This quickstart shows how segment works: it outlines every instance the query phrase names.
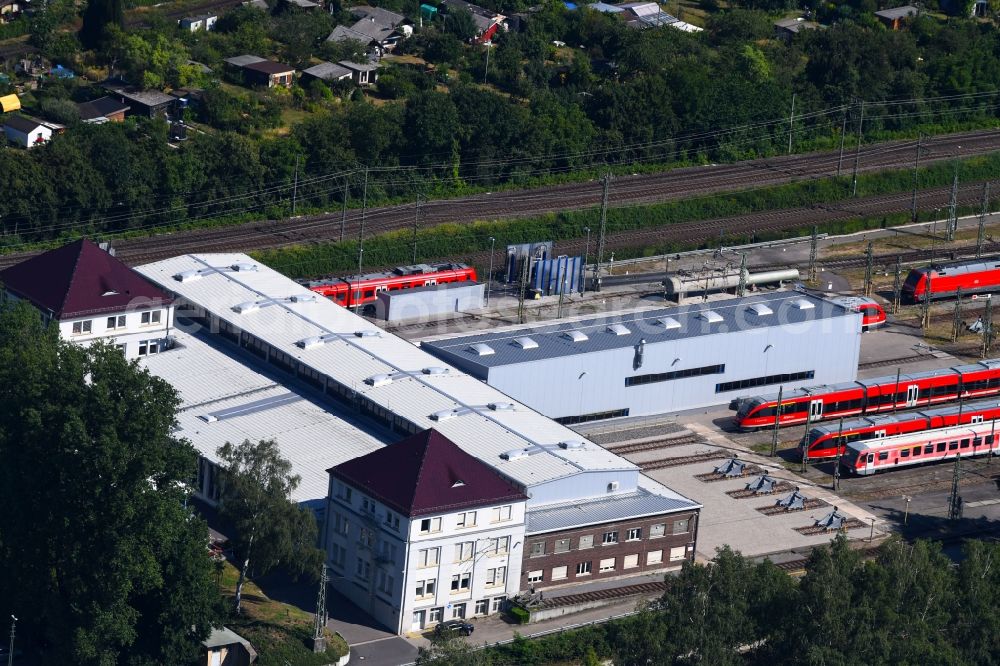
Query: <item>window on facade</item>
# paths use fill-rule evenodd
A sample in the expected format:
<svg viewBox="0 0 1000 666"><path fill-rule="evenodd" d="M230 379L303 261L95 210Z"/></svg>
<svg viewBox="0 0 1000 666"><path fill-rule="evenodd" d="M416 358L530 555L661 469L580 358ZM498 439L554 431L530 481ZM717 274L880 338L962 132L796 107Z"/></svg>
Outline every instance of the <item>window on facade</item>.
<svg viewBox="0 0 1000 666"><path fill-rule="evenodd" d="M655 538L662 537L665 532L665 524L658 524L650 526L649 538Z"/></svg>
<svg viewBox="0 0 1000 666"><path fill-rule="evenodd" d="M509 535L504 537L490 538L486 553L494 555L499 554L504 554L509 551L510 539Z"/></svg>
<svg viewBox="0 0 1000 666"><path fill-rule="evenodd" d="M382 540L380 543L380 548L379 552L382 559L392 562L395 562L396 558L396 546L387 540Z"/></svg>
<svg viewBox="0 0 1000 666"><path fill-rule="evenodd" d="M641 539L642 532L642 528L632 528L627 531L627 541L633 541Z"/></svg>
<svg viewBox="0 0 1000 666"><path fill-rule="evenodd" d="M73 322L72 327L72 332L74 335L87 334L91 333L92 329L92 320L85 320L81 321Z"/></svg>
<svg viewBox="0 0 1000 666"><path fill-rule="evenodd" d="M370 575L370 563L366 561L361 558L357 558L356 567L356 576L364 580L368 580Z"/></svg>
<svg viewBox="0 0 1000 666"><path fill-rule="evenodd" d="M127 351L127 345L125 344L118 344L114 346L124 355Z"/></svg>
<svg viewBox="0 0 1000 666"><path fill-rule="evenodd" d="M420 533L423 534L434 532L439 532L441 529L441 519L439 516L438 518L422 519L420 525Z"/></svg>
<svg viewBox="0 0 1000 666"><path fill-rule="evenodd" d="M374 513L376 508L374 501L366 497L363 497L362 502L362 511L368 513Z"/></svg>
<svg viewBox="0 0 1000 666"><path fill-rule="evenodd" d="M442 621L443 615L443 607L434 607L436 608L431 608L428 614L428 621L432 623L438 623Z"/></svg>
<svg viewBox="0 0 1000 666"><path fill-rule="evenodd" d="M527 579L529 583L533 583L542 581L543 577L543 570L535 570L527 572Z"/></svg>
<svg viewBox="0 0 1000 666"><path fill-rule="evenodd" d="M377 586L379 591L387 595L392 593L394 585L394 578L382 570L378 570L378 582Z"/></svg>
<svg viewBox="0 0 1000 666"><path fill-rule="evenodd" d="M122 315L123 316L112 316L107 318L107 330L114 330L120 328L124 328L126 325L126 316Z"/></svg>
<svg viewBox="0 0 1000 666"><path fill-rule="evenodd" d="M400 520L399 516L387 511L385 518L385 525L391 529L398 532L400 524Z"/></svg>
<svg viewBox="0 0 1000 666"><path fill-rule="evenodd" d="M460 562L467 561L472 559L473 555L474 542L462 542L454 544L454 562Z"/></svg>
<svg viewBox="0 0 1000 666"><path fill-rule="evenodd" d="M349 521L341 514L334 512L335 532L342 535L348 535L349 531Z"/></svg>
<svg viewBox="0 0 1000 666"><path fill-rule="evenodd" d="M503 597L494 597L491 602L491 612L495 613L500 611L502 609L505 598Z"/></svg>
<svg viewBox="0 0 1000 666"><path fill-rule="evenodd" d="M602 539L602 545L609 545L618 543L618 531L612 531L610 532L604 532Z"/></svg>
<svg viewBox="0 0 1000 666"><path fill-rule="evenodd" d="M625 387L654 383L699 376L715 374L723 374L725 371L725 364L714 365L662 373L639 375L625 378Z"/></svg>
<svg viewBox="0 0 1000 666"><path fill-rule="evenodd" d="M344 568L346 553L346 549L338 544L334 543L331 548L331 559L333 566L340 568Z"/></svg>
<svg viewBox="0 0 1000 666"><path fill-rule="evenodd" d="M156 354L159 350L159 343L155 340L147 340L145 341L140 341L138 348L138 355L141 356Z"/></svg>
<svg viewBox="0 0 1000 666"><path fill-rule="evenodd" d="M551 580L561 580L567 578L568 566L560 566L552 568L551 576Z"/></svg>
<svg viewBox="0 0 1000 666"><path fill-rule="evenodd" d="M608 558L600 560L599 572L607 572L614 571L616 563L616 558Z"/></svg>
<svg viewBox="0 0 1000 666"><path fill-rule="evenodd" d="M439 562L440 548L430 548L428 549L422 549L418 551L417 566L420 567L424 567L437 566Z"/></svg>
<svg viewBox="0 0 1000 666"><path fill-rule="evenodd" d="M457 527L461 528L472 527L476 525L476 511L471 511L458 514Z"/></svg>
<svg viewBox="0 0 1000 666"><path fill-rule="evenodd" d="M338 488L337 497L347 503L350 503L352 499L352 489L348 487L343 484L338 483Z"/></svg>
<svg viewBox="0 0 1000 666"><path fill-rule="evenodd" d="M484 615L488 614L489 604L489 600L487 599L476 601L475 610L475 615Z"/></svg>
<svg viewBox="0 0 1000 666"><path fill-rule="evenodd" d="M592 562L587 561L585 562L581 562L577 564L576 571L576 576L583 576L590 575L592 571Z"/></svg>
<svg viewBox="0 0 1000 666"><path fill-rule="evenodd" d="M374 532L370 528L362 527L361 526L359 534L359 540L362 546L370 548L374 541Z"/></svg>
<svg viewBox="0 0 1000 666"><path fill-rule="evenodd" d="M545 554L545 541L539 541L531 544L529 554L530 557L535 557L540 556Z"/></svg>
<svg viewBox="0 0 1000 666"><path fill-rule="evenodd" d="M678 547L670 548L670 561L673 562L683 560L685 559L685 552L686 548L683 546Z"/></svg>
<svg viewBox="0 0 1000 666"><path fill-rule="evenodd" d="M661 550L647 552L647 565L658 564L662 562L662 557L663 551Z"/></svg>
<svg viewBox="0 0 1000 666"><path fill-rule="evenodd" d="M432 596L435 592L436 588L436 579L429 579L425 580L417 581L416 586L416 597Z"/></svg>
<svg viewBox="0 0 1000 666"><path fill-rule="evenodd" d="M486 586L498 586L505 585L506 581L506 567L499 567L495 568L491 568L487 569L486 578Z"/></svg>
<svg viewBox="0 0 1000 666"><path fill-rule="evenodd" d="M689 519L683 519L679 520L674 520L672 527L672 534L678 534L687 533L689 530Z"/></svg>
<svg viewBox="0 0 1000 666"><path fill-rule="evenodd" d="M800 372L771 375L767 376L721 383L717 384L714 392L719 393L767 385L780 384L814 378L814 370Z"/></svg>
<svg viewBox="0 0 1000 666"><path fill-rule="evenodd" d="M563 539L557 539L554 543L554 553L562 553L570 551L570 538L565 538Z"/></svg>
<svg viewBox="0 0 1000 666"><path fill-rule="evenodd" d="M578 542L578 549L588 549L593 547L593 535L587 535L579 537Z"/></svg>
<svg viewBox="0 0 1000 666"><path fill-rule="evenodd" d="M159 324L161 320L161 311L158 310L154 311L149 311L141 313L140 323L143 325Z"/></svg>
<svg viewBox="0 0 1000 666"><path fill-rule="evenodd" d="M460 604L454 604L452 607L452 619L464 619L466 615L466 606L465 602Z"/></svg>
<svg viewBox="0 0 1000 666"><path fill-rule="evenodd" d="M471 573L467 572L453 575L451 579L451 592L461 592L469 590L471 579Z"/></svg>
<svg viewBox="0 0 1000 666"><path fill-rule="evenodd" d="M639 554L632 554L624 556L623 561L623 569L634 568L638 566L638 562Z"/></svg>
<svg viewBox="0 0 1000 666"><path fill-rule="evenodd" d="M512 505L505 505L507 506L496 507L492 509L492 516L491 518L492 522L499 522L511 520L512 512Z"/></svg>

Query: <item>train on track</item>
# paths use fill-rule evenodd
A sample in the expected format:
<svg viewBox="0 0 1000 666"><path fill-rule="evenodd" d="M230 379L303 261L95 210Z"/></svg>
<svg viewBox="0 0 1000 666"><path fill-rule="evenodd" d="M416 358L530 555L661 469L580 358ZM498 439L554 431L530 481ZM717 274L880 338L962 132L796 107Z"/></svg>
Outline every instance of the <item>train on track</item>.
<svg viewBox="0 0 1000 666"><path fill-rule="evenodd" d="M882 414L848 420L840 424L827 424L811 428L798 445L799 456L804 456L808 447L808 460L814 460L835 457L838 453L838 440L841 455L848 445L855 442L879 439L893 436L1000 419L1000 400L991 399L948 405L931 409L893 414Z"/></svg>
<svg viewBox="0 0 1000 666"><path fill-rule="evenodd" d="M841 458L840 463L842 470L854 475L865 476L893 469L980 455L995 455L1000 453L993 421L978 424L913 433L881 439L856 442L847 445L845 454Z"/></svg>
<svg viewBox="0 0 1000 666"><path fill-rule="evenodd" d="M909 373L792 390L782 394L780 414L778 408L779 394L740 398L730 403L730 408L737 411L735 419L740 429L753 430L774 425L776 420L779 426L888 412L1000 394L1000 359L989 359L966 365L917 373Z"/></svg>
<svg viewBox="0 0 1000 666"><path fill-rule="evenodd" d="M473 267L460 263L437 263L402 266L383 272L303 282L306 287L344 307L362 307L375 303L379 293L456 282L477 282L477 274Z"/></svg>
<svg viewBox="0 0 1000 666"><path fill-rule="evenodd" d="M862 313L862 330L865 331L884 325L887 320L886 314L884 308L875 299L863 296L840 296L827 299L843 308Z"/></svg>
<svg viewBox="0 0 1000 666"><path fill-rule="evenodd" d="M929 298L932 300L956 296L960 288L963 295L968 295L1000 292L1000 259L995 258L987 260L980 259L933 265L911 270L901 288L901 297L904 302L912 304L922 303Z"/></svg>

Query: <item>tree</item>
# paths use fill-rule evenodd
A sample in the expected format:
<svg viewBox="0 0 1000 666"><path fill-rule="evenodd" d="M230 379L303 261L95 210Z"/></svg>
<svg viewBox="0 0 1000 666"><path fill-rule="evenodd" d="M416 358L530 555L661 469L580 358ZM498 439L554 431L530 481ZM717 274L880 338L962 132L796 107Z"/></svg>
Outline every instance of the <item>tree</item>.
<svg viewBox="0 0 1000 666"><path fill-rule="evenodd" d="M89 0L83 15L83 22L79 33L80 41L86 49L98 49L102 48L107 38L107 31L109 27L124 28L124 13L122 0Z"/></svg>
<svg viewBox="0 0 1000 666"><path fill-rule="evenodd" d="M21 644L44 650L48 663L103 664L186 664L197 658L199 643L221 619L220 599L212 581L212 563L206 552L207 526L186 508L187 482L196 473L195 449L171 435L178 400L174 390L105 343L84 348L59 340L56 326L44 326L36 310L22 302L0 313L0 503L0 610L21 618L17 628Z"/></svg>
<svg viewBox="0 0 1000 666"><path fill-rule="evenodd" d="M463 8L455 8L448 11L445 17L445 26L448 31L460 40L467 41L477 36L478 30L474 19L471 13L467 10Z"/></svg>
<svg viewBox="0 0 1000 666"><path fill-rule="evenodd" d="M235 531L232 539L239 568L239 576L235 593L235 612L241 611L242 589L251 572L263 574L281 564L295 576L305 573L316 575L323 560L323 552L316 547L317 527L314 516L306 509L300 508L288 498L300 482L300 477L291 474L291 463L283 457L275 440L264 440L254 444L247 440L237 446L227 443L216 451L223 464L221 478L222 485L221 516L230 523Z"/></svg>

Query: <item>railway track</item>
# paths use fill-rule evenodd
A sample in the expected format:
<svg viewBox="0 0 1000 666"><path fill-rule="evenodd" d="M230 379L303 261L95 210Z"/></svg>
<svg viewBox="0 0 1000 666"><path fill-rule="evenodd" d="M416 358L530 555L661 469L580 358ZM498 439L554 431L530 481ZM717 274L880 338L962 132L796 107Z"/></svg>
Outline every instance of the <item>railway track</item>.
<svg viewBox="0 0 1000 666"><path fill-rule="evenodd" d="M787 183L828 178L835 175L838 155L835 151L754 160L726 165L677 169L660 173L616 178L610 190L609 204L616 207L660 202ZM140 264L191 251L208 252L243 251L341 239L341 212L282 220L269 220L226 227L165 234L118 242L119 256L129 263ZM842 204L755 213L723 219L677 224L664 228L610 233L605 247L612 249L655 240L707 240L719 237L719 232L744 233L787 229L854 217L909 209L910 194L863 198ZM595 181L430 201L421 206L422 227L449 222L462 223L484 218L505 219L596 207L600 202L602 187ZM924 163L1000 151L1000 131L988 130L925 139L923 144L930 152ZM861 149L861 171L910 167L915 141L900 141L867 145ZM365 214L366 235L413 227L415 203L368 209ZM922 209L946 205L950 193L948 188L937 188L921 193L918 204ZM362 211L350 210L343 225L343 238L357 238ZM962 204L976 201L980 191L976 186L961 186L958 200ZM570 253L583 249L584 239L560 242L560 251ZM0 268L16 263L28 255L8 255L0 259Z"/></svg>
<svg viewBox="0 0 1000 666"><path fill-rule="evenodd" d="M704 439L697 435L690 435L678 437L662 439L654 441L625 444L614 446L604 446L607 450L619 455L669 448L685 445L705 443Z"/></svg>
<svg viewBox="0 0 1000 666"><path fill-rule="evenodd" d="M883 367L897 366L925 359L930 357L926 355L919 354L910 356L873 362L869 363L859 364L858 369L861 370L871 369Z"/></svg>
<svg viewBox="0 0 1000 666"><path fill-rule="evenodd" d="M637 463L643 471L650 471L697 463L729 457L731 454L721 449L715 451L683 456L670 457Z"/></svg>

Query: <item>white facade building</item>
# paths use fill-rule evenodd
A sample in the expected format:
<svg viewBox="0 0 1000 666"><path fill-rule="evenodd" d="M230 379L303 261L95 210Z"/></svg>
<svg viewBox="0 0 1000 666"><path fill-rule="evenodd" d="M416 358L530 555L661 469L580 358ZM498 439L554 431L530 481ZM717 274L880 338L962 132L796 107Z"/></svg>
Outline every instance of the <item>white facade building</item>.
<svg viewBox="0 0 1000 666"><path fill-rule="evenodd" d="M522 490L433 430L425 431L378 451L329 469L331 480L326 548L334 586L364 610L398 633L421 630L444 620L469 618L498 612L505 600L519 592L526 496Z"/></svg>
<svg viewBox="0 0 1000 666"><path fill-rule="evenodd" d="M98 340L106 340L120 347L128 358L157 354L167 346L173 328L174 308L171 296L148 281L105 250L87 240L80 240L34 257L0 272L7 300L26 300L39 310L47 321L55 321L64 340L86 345Z"/></svg>

